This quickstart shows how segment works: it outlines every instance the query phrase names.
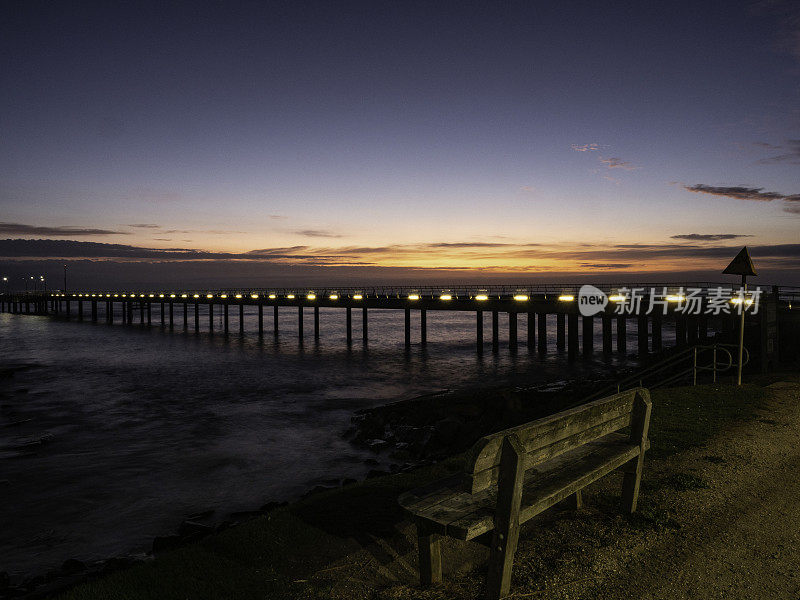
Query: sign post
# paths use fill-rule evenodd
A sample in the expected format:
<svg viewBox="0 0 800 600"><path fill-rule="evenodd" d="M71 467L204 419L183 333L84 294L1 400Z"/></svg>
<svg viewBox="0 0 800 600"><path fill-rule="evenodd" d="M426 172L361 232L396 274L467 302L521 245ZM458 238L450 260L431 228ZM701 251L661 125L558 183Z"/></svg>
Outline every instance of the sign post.
<svg viewBox="0 0 800 600"><path fill-rule="evenodd" d="M746 276L758 276L754 266L747 247L745 246L722 272L724 274L728 274L741 275L742 295L739 306L740 316L737 380L737 385L741 386L742 382L743 354L745 317L745 313L747 306L747 301L746 297L747 287Z"/></svg>

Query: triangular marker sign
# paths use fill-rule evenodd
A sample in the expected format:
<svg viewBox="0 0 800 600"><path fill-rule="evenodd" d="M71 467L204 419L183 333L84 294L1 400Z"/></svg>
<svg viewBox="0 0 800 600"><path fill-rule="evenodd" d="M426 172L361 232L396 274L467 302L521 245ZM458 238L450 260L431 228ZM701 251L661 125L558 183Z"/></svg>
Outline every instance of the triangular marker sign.
<svg viewBox="0 0 800 600"><path fill-rule="evenodd" d="M745 246L724 270L722 274L730 274L748 276L756 276L757 274L747 247Z"/></svg>

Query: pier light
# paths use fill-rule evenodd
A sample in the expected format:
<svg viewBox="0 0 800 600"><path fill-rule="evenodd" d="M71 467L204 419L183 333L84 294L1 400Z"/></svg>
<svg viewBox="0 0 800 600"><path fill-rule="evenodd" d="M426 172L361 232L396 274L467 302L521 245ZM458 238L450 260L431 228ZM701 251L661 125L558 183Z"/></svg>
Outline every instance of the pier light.
<svg viewBox="0 0 800 600"><path fill-rule="evenodd" d="M513 297L515 301L527 301L529 300L529 296L524 294L518 294Z"/></svg>
<svg viewBox="0 0 800 600"><path fill-rule="evenodd" d="M609 297L609 301L614 302L624 302L625 300L625 296L623 295L617 294Z"/></svg>
<svg viewBox="0 0 800 600"><path fill-rule="evenodd" d="M351 297L355 300L359 300L363 299L363 296L360 294L356 294Z"/></svg>
<svg viewBox="0 0 800 600"><path fill-rule="evenodd" d="M120 295L115 293L115 294L112 296L117 297Z"/></svg>
<svg viewBox="0 0 800 600"><path fill-rule="evenodd" d="M182 294L181 293L181 298L187 298L188 296L188 294L184 294L186 293Z"/></svg>
<svg viewBox="0 0 800 600"><path fill-rule="evenodd" d="M570 302L574 301L574 296L572 295L567 294L563 294L558 297L559 302L560 301L565 302Z"/></svg>
<svg viewBox="0 0 800 600"><path fill-rule="evenodd" d="M160 293L159 296L159 298L164 298L165 295L162 293Z"/></svg>
<svg viewBox="0 0 800 600"><path fill-rule="evenodd" d="M237 299L242 299L242 294L236 294L235 297Z"/></svg>
<svg viewBox="0 0 800 600"><path fill-rule="evenodd" d="M308 293L306 297L309 300L314 300L316 299L316 295L313 293Z"/></svg>
<svg viewBox="0 0 800 600"><path fill-rule="evenodd" d="M193 298L199 298L199 294L195 294L194 293Z"/></svg>
<svg viewBox="0 0 800 600"><path fill-rule="evenodd" d="M274 294L269 294L268 297L270 299L276 299L276 294L272 293Z"/></svg>
<svg viewBox="0 0 800 600"><path fill-rule="evenodd" d="M122 294L122 297L127 297L127 294Z"/></svg>
<svg viewBox="0 0 800 600"><path fill-rule="evenodd" d="M258 299L259 297L259 295L257 294L252 294L249 296L253 299Z"/></svg>
<svg viewBox="0 0 800 600"><path fill-rule="evenodd" d="M295 299L295 294L289 294L285 297L288 299Z"/></svg>
<svg viewBox="0 0 800 600"><path fill-rule="evenodd" d="M665 299L669 302L680 302L684 300L685 300L685 296L681 295L667 295Z"/></svg>
<svg viewBox="0 0 800 600"><path fill-rule="evenodd" d="M330 300L338 300L339 296L336 294L331 294L329 297Z"/></svg>
<svg viewBox="0 0 800 600"><path fill-rule="evenodd" d="M223 299L227 299L227 294L221 294L220 297L221 298Z"/></svg>
<svg viewBox="0 0 800 600"><path fill-rule="evenodd" d="M440 295L440 300L445 301L453 300L452 299L452 295L450 294L444 294Z"/></svg>
<svg viewBox="0 0 800 600"><path fill-rule="evenodd" d="M742 303L742 298L740 297L733 297L735 298L731 298L730 303L738 305ZM748 296L745 300L745 305L749 306L753 304L753 298Z"/></svg>
<svg viewBox="0 0 800 600"><path fill-rule="evenodd" d="M420 296L417 294L411 294L409 295L408 296L408 300L415 301L420 299Z"/></svg>
<svg viewBox="0 0 800 600"><path fill-rule="evenodd" d="M484 294L479 294L475 296L474 299L478 301L487 301L488 299L488 295Z"/></svg>
<svg viewBox="0 0 800 600"><path fill-rule="evenodd" d="M111 294L107 293L106 296L108 298L112 297L111 296Z"/></svg>
<svg viewBox="0 0 800 600"><path fill-rule="evenodd" d="M207 299L211 299L213 298L213 294L207 294L206 297Z"/></svg>
<svg viewBox="0 0 800 600"><path fill-rule="evenodd" d="M148 295L149 298L153 298L154 297L154 293L153 295L152 293Z"/></svg>
<svg viewBox="0 0 800 600"><path fill-rule="evenodd" d="M143 298L145 297L145 294L140 294L140 297Z"/></svg>
<svg viewBox="0 0 800 600"><path fill-rule="evenodd" d="M176 294L170 294L169 298L170 297L171 298L175 298L176 296Z"/></svg>
<svg viewBox="0 0 800 600"><path fill-rule="evenodd" d="M93 297L95 297L97 295L93 293L93 294L90 295Z"/></svg>

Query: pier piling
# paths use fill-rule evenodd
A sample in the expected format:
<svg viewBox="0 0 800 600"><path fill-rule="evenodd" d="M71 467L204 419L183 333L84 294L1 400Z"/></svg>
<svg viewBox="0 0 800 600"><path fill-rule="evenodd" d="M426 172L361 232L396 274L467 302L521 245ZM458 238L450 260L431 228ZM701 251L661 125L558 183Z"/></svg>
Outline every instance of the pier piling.
<svg viewBox="0 0 800 600"><path fill-rule="evenodd" d="M517 341L517 330L518 324L517 313L510 310L508 314L509 324L509 351L516 352L518 344Z"/></svg>
<svg viewBox="0 0 800 600"><path fill-rule="evenodd" d="M492 311L492 352L495 353L499 352L499 318L498 311Z"/></svg>

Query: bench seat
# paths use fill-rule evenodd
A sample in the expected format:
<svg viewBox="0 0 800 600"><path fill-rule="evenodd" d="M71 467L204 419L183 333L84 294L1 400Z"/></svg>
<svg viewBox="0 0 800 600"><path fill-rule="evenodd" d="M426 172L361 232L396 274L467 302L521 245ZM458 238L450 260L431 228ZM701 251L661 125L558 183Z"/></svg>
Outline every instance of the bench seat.
<svg viewBox="0 0 800 600"><path fill-rule="evenodd" d="M613 433L562 455L525 472L519 522L523 523L610 472L622 466L638 456L640 452L640 445L631 443L628 435ZM497 487L473 495L463 491L463 478L458 475L405 493L398 498L400 506L424 522L430 532L462 540L472 540L494 529L494 517L497 500Z"/></svg>

